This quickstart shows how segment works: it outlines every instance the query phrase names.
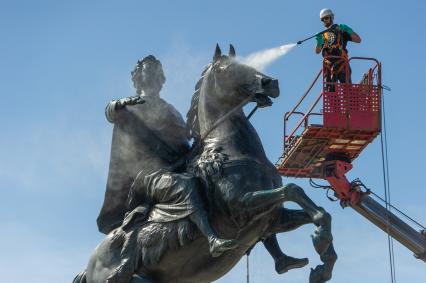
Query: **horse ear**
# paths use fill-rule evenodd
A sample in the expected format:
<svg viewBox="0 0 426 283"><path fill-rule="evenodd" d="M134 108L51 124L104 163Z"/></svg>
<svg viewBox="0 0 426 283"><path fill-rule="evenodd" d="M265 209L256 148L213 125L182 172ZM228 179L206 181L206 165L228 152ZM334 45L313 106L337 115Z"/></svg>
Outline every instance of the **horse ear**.
<svg viewBox="0 0 426 283"><path fill-rule="evenodd" d="M233 57L232 58L236 57L236 52L234 47L231 43L229 49L229 57Z"/></svg>
<svg viewBox="0 0 426 283"><path fill-rule="evenodd" d="M221 56L221 50L218 44L216 46L215 53L213 58L213 62L214 61L218 60Z"/></svg>

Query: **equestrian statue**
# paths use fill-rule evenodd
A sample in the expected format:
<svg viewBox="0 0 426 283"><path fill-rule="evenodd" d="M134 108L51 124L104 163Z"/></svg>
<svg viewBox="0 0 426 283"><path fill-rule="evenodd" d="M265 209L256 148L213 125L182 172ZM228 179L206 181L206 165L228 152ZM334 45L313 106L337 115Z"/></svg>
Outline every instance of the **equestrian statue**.
<svg viewBox="0 0 426 283"><path fill-rule="evenodd" d="M308 265L308 259L291 257L283 252L278 243L276 234L293 230L305 224L314 224L316 228L312 236L313 245L323 263L311 270L309 283L321 283L330 280L337 256L332 245L331 216L323 208L319 207L295 184L282 185L282 180L274 165L267 158L258 134L243 111L245 104L254 103L260 108L272 106L272 99L279 96L278 81L237 60L235 49L231 44L228 55L222 55L221 48L217 46L211 63L207 65L195 87L186 123L175 108L163 100L159 94L166 79L160 61L151 55L139 61L131 74L137 96L110 101L105 110L108 121L114 123L109 171L104 202L97 221L99 230L107 236L94 250L84 271L76 276L73 283L202 283L213 282L225 274L259 242L263 243L275 262L275 269L279 274ZM302 209L286 209L283 203L288 201L296 203Z"/></svg>

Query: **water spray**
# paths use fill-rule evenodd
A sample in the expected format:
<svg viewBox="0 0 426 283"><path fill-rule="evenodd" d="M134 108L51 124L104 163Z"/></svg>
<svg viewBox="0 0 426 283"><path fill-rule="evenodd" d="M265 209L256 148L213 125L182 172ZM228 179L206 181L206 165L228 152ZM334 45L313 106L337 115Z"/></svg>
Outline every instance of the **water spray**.
<svg viewBox="0 0 426 283"><path fill-rule="evenodd" d="M296 43L292 43L268 49L263 50L250 54L246 57L240 59L243 63L253 67L259 70L259 71L263 71L268 66L279 58L285 55L296 46L317 36L325 33L335 28L337 26L332 24L332 26L316 34L304 39L299 41ZM250 119L257 110L259 106L255 106L246 118Z"/></svg>
<svg viewBox="0 0 426 283"><path fill-rule="evenodd" d="M244 58L240 59L243 63L253 67L260 71L264 70L271 64L279 58L285 55L297 45L295 42L290 44L282 45L280 46L255 52L251 54Z"/></svg>

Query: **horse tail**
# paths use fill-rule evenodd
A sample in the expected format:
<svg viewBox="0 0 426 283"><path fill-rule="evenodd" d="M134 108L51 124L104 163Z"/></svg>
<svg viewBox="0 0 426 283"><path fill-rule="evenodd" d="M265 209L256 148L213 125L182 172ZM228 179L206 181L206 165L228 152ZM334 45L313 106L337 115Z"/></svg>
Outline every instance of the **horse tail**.
<svg viewBox="0 0 426 283"><path fill-rule="evenodd" d="M74 278L74 279L72 283L87 283L86 276L86 270L85 270L81 272Z"/></svg>

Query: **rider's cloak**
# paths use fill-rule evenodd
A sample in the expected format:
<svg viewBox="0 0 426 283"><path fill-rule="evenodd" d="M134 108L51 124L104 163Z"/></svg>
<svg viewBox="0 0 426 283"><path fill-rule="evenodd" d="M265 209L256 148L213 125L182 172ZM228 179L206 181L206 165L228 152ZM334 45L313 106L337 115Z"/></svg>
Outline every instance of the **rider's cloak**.
<svg viewBox="0 0 426 283"><path fill-rule="evenodd" d="M106 108L107 119L114 124L108 178L103 206L97 219L98 229L103 233L107 234L121 224L127 210L126 202L130 188L135 178L141 171L149 174L159 169L173 164L190 149L186 135L185 123L176 109L159 97L143 97L146 103L129 106L119 110L115 110L115 101L111 102Z"/></svg>

